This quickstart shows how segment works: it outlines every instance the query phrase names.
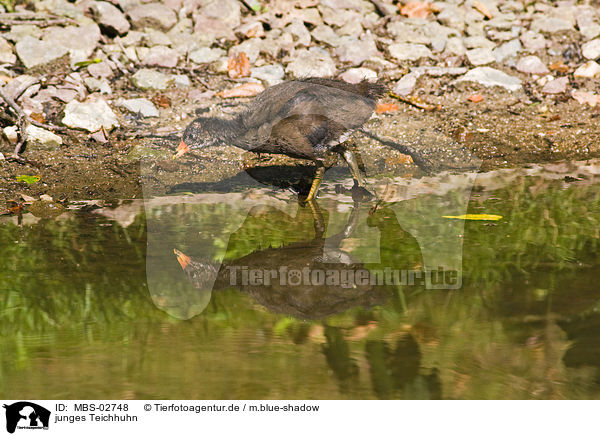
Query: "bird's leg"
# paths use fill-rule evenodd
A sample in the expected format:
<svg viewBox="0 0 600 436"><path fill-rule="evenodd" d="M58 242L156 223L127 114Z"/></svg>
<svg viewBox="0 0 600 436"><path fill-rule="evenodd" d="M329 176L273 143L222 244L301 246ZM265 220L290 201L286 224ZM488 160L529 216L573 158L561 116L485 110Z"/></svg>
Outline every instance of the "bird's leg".
<svg viewBox="0 0 600 436"><path fill-rule="evenodd" d="M316 195L323 178L325 171L325 167L321 165L317 165L316 171L308 196L307 196L305 201L308 202L312 201L315 197Z"/></svg>
<svg viewBox="0 0 600 436"><path fill-rule="evenodd" d="M343 154L344 159L347 163L349 167L352 176L356 184L360 187L365 187L365 182L363 178L359 168L358 161L354 152L348 149L344 149Z"/></svg>
<svg viewBox="0 0 600 436"><path fill-rule="evenodd" d="M312 200L308 202L308 204L311 210L313 217L315 232L315 239L322 239L325 232L325 222L321 211L319 206L317 202Z"/></svg>

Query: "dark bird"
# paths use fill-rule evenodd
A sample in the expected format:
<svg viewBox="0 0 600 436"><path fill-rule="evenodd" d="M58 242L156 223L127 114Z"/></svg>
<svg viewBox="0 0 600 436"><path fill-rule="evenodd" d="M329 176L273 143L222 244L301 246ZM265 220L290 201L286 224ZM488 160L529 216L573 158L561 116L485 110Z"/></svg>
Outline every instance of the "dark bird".
<svg viewBox="0 0 600 436"><path fill-rule="evenodd" d="M317 78L307 78L283 83L270 87L257 96L247 109L231 119L200 117L191 122L186 129L175 156L180 156L192 148L200 148L216 145L233 145L255 153L283 154L291 157L314 161L317 169L306 201L314 199L326 168L332 166L337 160L337 155L341 155L349 167L356 186L364 187L364 181L359 170L357 158L349 146L348 137L370 118L376 105L376 99L386 91L382 84L365 81L353 85L340 80Z"/></svg>

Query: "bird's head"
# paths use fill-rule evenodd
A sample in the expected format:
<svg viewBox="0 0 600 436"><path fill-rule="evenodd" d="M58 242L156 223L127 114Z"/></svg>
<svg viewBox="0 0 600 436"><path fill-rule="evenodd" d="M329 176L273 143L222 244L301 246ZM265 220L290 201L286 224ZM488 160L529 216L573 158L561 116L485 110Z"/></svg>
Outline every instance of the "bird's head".
<svg viewBox="0 0 600 436"><path fill-rule="evenodd" d="M181 141L177 149L177 153L173 157L173 159L178 158L192 149L202 148L214 145L218 142L218 138L212 126L211 119L207 118L197 118L188 125L185 130Z"/></svg>

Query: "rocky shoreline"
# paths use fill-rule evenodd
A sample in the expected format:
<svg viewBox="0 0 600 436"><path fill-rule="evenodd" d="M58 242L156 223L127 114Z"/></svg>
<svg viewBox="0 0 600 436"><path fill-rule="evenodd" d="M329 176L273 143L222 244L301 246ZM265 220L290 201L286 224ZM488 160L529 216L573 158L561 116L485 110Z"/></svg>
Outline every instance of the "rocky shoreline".
<svg viewBox="0 0 600 436"><path fill-rule="evenodd" d="M167 138L151 138L148 134L167 135L179 132L198 110L227 117L262 89L285 80L310 76L339 77L352 83L365 79L383 81L391 92L368 128L382 136L409 144L434 161L457 167L474 156L483 160L482 169L527 163L596 156L600 150L597 118L600 114L600 16L598 3L474 0L423 3L376 0L285 0L262 2L254 0L169 0L154 3L136 0L90 1L43 0L30 3L2 3L14 10L0 12L0 81L3 93L22 110L21 116L5 102L0 149L0 200L7 201L22 193L35 196L46 193L72 198L129 197L141 195L140 173L136 166L140 158L151 158L157 192L165 191L185 174L198 181L214 181L229 177L244 169L243 156L236 150L209 152L174 163L169 160L174 143ZM414 172L408 159L372 140L361 138L368 171L373 174ZM40 174L40 184L29 185L16 181L17 174ZM21 160L10 159L15 148L24 139L28 139L21 149ZM202 163L190 170L194 158Z"/></svg>

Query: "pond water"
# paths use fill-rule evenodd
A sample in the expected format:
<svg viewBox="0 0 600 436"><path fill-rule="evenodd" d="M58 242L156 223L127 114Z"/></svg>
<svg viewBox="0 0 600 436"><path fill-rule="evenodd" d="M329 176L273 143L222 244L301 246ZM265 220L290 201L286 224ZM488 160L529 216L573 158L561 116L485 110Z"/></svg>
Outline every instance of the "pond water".
<svg viewBox="0 0 600 436"><path fill-rule="evenodd" d="M481 173L445 174L431 177L373 182L377 198L355 204L344 179L326 182L315 204L301 205L290 192L252 184L227 190L209 185L191 192L108 205L97 201L77 205L58 217L41 219L31 214L0 219L0 396L6 398L77 399L529 399L569 399L600 398L600 161L588 161ZM499 214L502 219L470 221L446 217L467 214Z"/></svg>

